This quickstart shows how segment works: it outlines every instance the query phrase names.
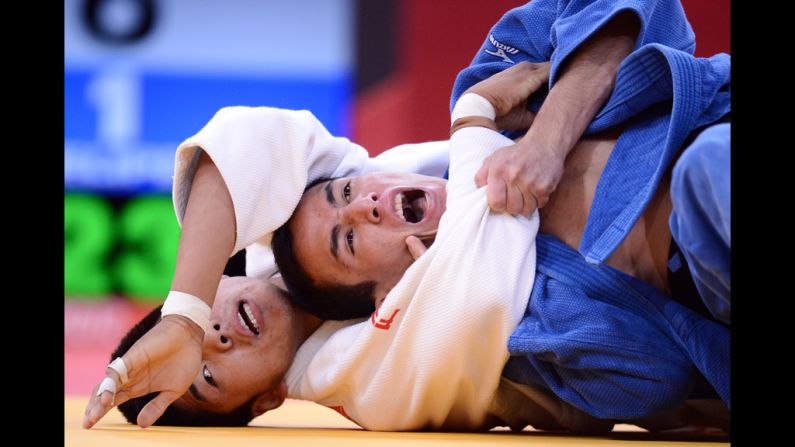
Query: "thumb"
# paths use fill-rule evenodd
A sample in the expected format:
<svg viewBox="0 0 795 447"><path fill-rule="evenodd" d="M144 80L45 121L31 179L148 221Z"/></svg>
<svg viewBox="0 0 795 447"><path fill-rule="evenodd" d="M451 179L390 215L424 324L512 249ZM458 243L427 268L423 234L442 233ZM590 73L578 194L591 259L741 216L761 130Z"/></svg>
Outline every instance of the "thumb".
<svg viewBox="0 0 795 447"><path fill-rule="evenodd" d="M490 157L487 157L484 161L482 165L475 175L474 179L477 188L483 187L487 184L488 172L490 164Z"/></svg>
<svg viewBox="0 0 795 447"><path fill-rule="evenodd" d="M179 397L176 393L165 391L159 393L156 397L149 402L144 407L139 413L137 419L137 423L140 427L145 428L150 426L160 418L170 404Z"/></svg>
<svg viewBox="0 0 795 447"><path fill-rule="evenodd" d="M408 249L414 260L417 260L427 249L420 239L415 236L411 235L405 238L405 242L408 248Z"/></svg>

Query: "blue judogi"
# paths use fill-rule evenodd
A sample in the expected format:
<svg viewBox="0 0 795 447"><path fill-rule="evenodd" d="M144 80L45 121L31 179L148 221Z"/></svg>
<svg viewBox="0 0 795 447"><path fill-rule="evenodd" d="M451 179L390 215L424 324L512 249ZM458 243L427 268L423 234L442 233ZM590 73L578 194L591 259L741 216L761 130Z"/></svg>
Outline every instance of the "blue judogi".
<svg viewBox="0 0 795 447"><path fill-rule="evenodd" d="M694 58L694 36L679 2L667 0L651 1L626 0L575 1L536 0L509 12L494 26L474 60L457 78L451 100L451 107L468 87L519 61L551 61L550 87L557 79L562 62L583 42L620 11L631 10L641 19L641 30L634 51L620 64L613 93L586 130L586 136L620 124L627 125L616 144L599 181L578 253L551 236L538 237L537 276L525 317L510 338L508 348L513 356L503 374L515 380L547 386L563 399L597 417L621 419L640 418L676 408L692 392L700 372L730 407L729 330L724 326L704 318L647 285L603 264L622 242L644 210L688 135L694 130L714 122L730 112L730 57L722 53L709 58ZM692 268L705 251L715 259L730 251L729 234L728 202L716 201L708 206L725 228L715 239L726 242L726 247L703 249L679 238L686 232L675 225L714 224L716 219L696 218L696 211L685 206L704 194L693 191L692 174L671 192L675 210L671 219L672 233ZM702 297L710 311L723 322L730 308L730 269L712 271L717 262L704 266L705 275L693 274L700 292L705 281L716 294ZM722 140L706 130L689 148L721 144L726 154L726 165L697 164L695 169L710 170L714 179L728 178L728 143L728 133L722 132ZM546 90L532 97L528 107L536 112L546 95Z"/></svg>
<svg viewBox="0 0 795 447"><path fill-rule="evenodd" d="M731 317L730 288L731 256L730 157L730 122L712 126L703 131L681 156L674 167L670 189L673 209L669 225L673 236L686 258L698 292L714 316L728 325Z"/></svg>
<svg viewBox="0 0 795 447"><path fill-rule="evenodd" d="M721 397L729 404L729 335L726 327L703 317L673 300L647 284L606 265L597 268L587 263L579 253L551 236L539 235L537 239L537 272L526 315L508 340L508 348L512 356L502 374L515 381L548 387L564 400L597 417L629 420L675 409L690 395L698 379L698 369L708 379Z"/></svg>

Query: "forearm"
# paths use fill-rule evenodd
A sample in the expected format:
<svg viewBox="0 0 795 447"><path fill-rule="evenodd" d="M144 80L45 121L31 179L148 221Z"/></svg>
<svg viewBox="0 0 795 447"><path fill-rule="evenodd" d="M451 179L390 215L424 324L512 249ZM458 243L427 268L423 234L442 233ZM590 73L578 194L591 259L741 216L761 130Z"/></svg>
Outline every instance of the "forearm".
<svg viewBox="0 0 795 447"><path fill-rule="evenodd" d="M631 52L640 29L639 21L633 13L623 12L615 17L576 50L565 64L557 81L550 91L544 103L540 109L531 128L521 141L533 141L564 158L580 138L598 111L607 100L613 89L618 68L623 59Z"/></svg>
<svg viewBox="0 0 795 447"><path fill-rule="evenodd" d="M182 230L179 243L175 273L171 289L195 295L210 305L212 305L221 276L235 243L235 218L232 200L219 171L207 154L202 153L196 170L182 223Z"/></svg>

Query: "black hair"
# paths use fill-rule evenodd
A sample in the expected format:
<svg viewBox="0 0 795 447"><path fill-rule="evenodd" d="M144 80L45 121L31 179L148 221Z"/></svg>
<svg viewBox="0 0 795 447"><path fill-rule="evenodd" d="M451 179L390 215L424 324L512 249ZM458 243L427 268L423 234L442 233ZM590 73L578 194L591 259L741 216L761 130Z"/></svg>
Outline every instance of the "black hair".
<svg viewBox="0 0 795 447"><path fill-rule="evenodd" d="M187 426L246 426L253 418L252 406L256 397L254 397L229 413L216 413L191 409L181 408L171 404L155 422L154 425ZM122 339L120 343L111 355L111 360L122 356L131 348L133 344L160 321L162 306L158 306L134 326ZM117 407L129 423L135 424L139 413L147 403L157 396L159 392L155 392L146 395L130 399Z"/></svg>
<svg viewBox="0 0 795 447"><path fill-rule="evenodd" d="M323 319L342 320L369 316L375 309L374 304L374 292L376 284L373 280L353 285L328 284L324 285L314 284L308 273L298 261L295 252L294 237L290 227L293 217L273 233L271 244L274 257L285 284L290 293L290 298L293 303L303 309ZM306 188L304 192L321 183L334 180L330 178L321 178L311 182Z"/></svg>

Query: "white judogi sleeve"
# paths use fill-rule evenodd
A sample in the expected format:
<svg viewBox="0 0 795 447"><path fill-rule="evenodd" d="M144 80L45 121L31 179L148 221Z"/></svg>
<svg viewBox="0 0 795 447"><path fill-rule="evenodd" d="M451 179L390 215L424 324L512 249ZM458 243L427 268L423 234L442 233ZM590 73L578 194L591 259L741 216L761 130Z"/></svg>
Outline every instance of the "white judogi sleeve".
<svg viewBox="0 0 795 447"><path fill-rule="evenodd" d="M365 428L374 430L457 429L479 428L493 399L507 356L507 339L524 314L533 283L535 268L535 238L539 224L537 212L530 218L491 213L488 207L485 188L475 189L474 175L484 159L496 149L511 144L510 140L488 129L472 127L457 131L451 139L451 162L447 204L434 245L411 266L398 284L391 290L379 311L362 323L327 322L301 348L286 378L290 397L309 400L334 408Z"/></svg>

